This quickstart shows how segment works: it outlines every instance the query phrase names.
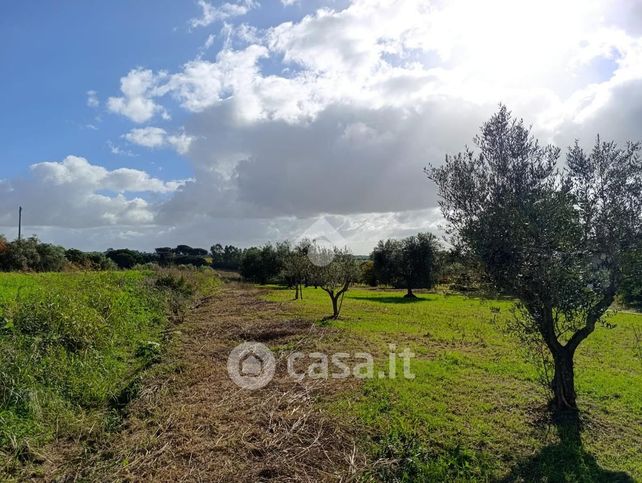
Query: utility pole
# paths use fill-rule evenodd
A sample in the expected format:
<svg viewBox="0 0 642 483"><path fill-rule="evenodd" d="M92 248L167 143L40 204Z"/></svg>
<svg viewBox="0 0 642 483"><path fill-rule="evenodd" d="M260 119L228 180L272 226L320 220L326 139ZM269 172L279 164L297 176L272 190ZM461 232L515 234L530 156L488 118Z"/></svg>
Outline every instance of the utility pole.
<svg viewBox="0 0 642 483"><path fill-rule="evenodd" d="M19 217L18 236L18 241L22 240L21 239L21 235L22 219L22 208L20 205L19 210Z"/></svg>

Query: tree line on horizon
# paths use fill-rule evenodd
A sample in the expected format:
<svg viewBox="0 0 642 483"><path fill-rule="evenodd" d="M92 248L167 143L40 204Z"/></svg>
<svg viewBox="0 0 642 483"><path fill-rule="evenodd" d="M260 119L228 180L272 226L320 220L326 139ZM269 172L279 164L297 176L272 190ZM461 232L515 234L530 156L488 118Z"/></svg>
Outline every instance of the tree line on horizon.
<svg viewBox="0 0 642 483"><path fill-rule="evenodd" d="M245 281L261 284L281 284L296 290L295 297L299 297L300 287L313 285L307 261L301 256L306 256L312 242L305 240L294 246L287 242L279 242L243 248L215 243L210 250L183 245L175 247L160 247L151 252L122 248L87 252L42 242L35 236L10 242L0 234L0 272L48 272L80 270L102 271L134 268L145 265L206 267L239 272ZM457 247L445 248L439 244L437 238L428 232L401 239L380 240L368 256L349 256L356 265L351 282L372 287L384 286L406 290L406 297L413 298L415 289L430 289L436 284L448 285L451 290L462 292L486 290L489 286L480 263ZM630 255L627 265L632 276L626 278L620 293L622 303L633 308L642 309L642 242Z"/></svg>

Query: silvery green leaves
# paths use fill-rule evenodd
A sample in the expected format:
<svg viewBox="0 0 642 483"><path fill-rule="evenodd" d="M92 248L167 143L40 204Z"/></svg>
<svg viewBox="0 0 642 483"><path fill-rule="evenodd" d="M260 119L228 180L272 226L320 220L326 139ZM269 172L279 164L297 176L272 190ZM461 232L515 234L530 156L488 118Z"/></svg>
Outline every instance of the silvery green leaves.
<svg viewBox="0 0 642 483"><path fill-rule="evenodd" d="M642 167L639 144L630 143L622 150L614 142L602 142L599 137L591 153L587 155L577 144L568 151L566 169L557 170L560 149L554 146L541 146L521 120L515 120L505 106L501 107L481 129L481 134L473 140L478 149L447 157L443 167L427 169L427 174L436 184L442 199L441 208L454 233L465 249L476 256L498 289L519 299L523 312L523 327L532 326L551 352L555 363L555 375L553 379L554 400L558 408L575 407L572 359L577 346L591 334L612 303L623 279L623 262L634 246L639 243L642 223Z"/></svg>

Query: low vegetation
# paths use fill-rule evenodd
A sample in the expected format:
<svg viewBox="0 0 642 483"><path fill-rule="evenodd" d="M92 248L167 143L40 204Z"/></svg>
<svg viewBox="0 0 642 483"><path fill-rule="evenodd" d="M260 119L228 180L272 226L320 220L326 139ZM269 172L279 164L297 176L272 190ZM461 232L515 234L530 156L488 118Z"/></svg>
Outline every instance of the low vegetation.
<svg viewBox="0 0 642 483"><path fill-rule="evenodd" d="M190 270L133 270L124 272L87 272L32 274L2 274L0 290L0 479L14 475L25 464L43 462L46 458L43 448L54 440L62 442L71 438L93 439L118 424L122 409L135 394L141 371L158 360L170 335L172 322L179 322L187 304L197 291L210 290L215 282L212 274Z"/></svg>

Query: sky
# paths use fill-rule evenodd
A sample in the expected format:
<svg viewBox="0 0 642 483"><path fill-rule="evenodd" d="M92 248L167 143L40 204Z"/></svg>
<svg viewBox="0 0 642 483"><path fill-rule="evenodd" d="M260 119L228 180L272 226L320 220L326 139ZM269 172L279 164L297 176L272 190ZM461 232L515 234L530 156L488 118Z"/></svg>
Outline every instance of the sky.
<svg viewBox="0 0 642 483"><path fill-rule="evenodd" d="M127 247L146 250L180 244L208 247L215 243L245 246L299 238L314 227L329 227L356 253L367 254L379 239L407 236L421 231L444 232L436 191L422 169L470 146L481 125L503 103L531 127L541 141L565 148L576 140L590 148L597 134L620 143L642 140L642 0L231 0L227 2L158 0L3 0L0 7L0 232L16 238L18 206L23 206L24 234L36 234L44 241L87 250Z"/></svg>

